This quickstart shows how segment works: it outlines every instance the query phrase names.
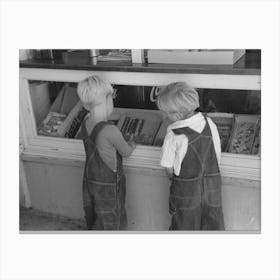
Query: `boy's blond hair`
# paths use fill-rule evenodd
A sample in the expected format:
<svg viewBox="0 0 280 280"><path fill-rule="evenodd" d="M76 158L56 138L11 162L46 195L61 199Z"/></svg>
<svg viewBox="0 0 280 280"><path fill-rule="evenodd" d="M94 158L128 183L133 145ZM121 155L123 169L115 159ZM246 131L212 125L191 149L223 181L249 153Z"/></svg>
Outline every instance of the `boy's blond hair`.
<svg viewBox="0 0 280 280"><path fill-rule="evenodd" d="M195 111L199 106L199 97L197 91L191 86L184 82L176 82L163 87L159 92L156 103L159 109L169 114L172 114L176 120L184 119L189 113Z"/></svg>
<svg viewBox="0 0 280 280"><path fill-rule="evenodd" d="M91 76L78 83L77 91L80 99L82 103L88 107L92 108L101 103L106 102L106 98L108 95L113 94L113 89L110 83L104 80L97 76Z"/></svg>

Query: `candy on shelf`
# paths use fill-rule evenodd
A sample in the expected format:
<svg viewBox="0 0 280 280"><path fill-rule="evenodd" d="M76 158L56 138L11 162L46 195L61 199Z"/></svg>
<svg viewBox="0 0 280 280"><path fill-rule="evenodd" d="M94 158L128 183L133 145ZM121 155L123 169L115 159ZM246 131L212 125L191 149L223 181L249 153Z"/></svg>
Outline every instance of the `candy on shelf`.
<svg viewBox="0 0 280 280"><path fill-rule="evenodd" d="M167 128L171 123L166 117L162 122L155 138L154 141L153 145L156 146L161 147L163 144L164 139L166 134Z"/></svg>
<svg viewBox="0 0 280 280"><path fill-rule="evenodd" d="M38 134L41 135L57 137L67 137L72 138L77 130L77 126L80 126L81 122L85 115L85 112L82 110L83 108L76 91L77 91L75 87L71 87L69 84L65 84L52 105L50 111L45 119L41 123L38 127Z"/></svg>
<svg viewBox="0 0 280 280"><path fill-rule="evenodd" d="M233 114L225 113L207 113L207 116L211 118L212 121L216 124L220 138L221 144L221 150L222 152L226 152L228 149L229 141L231 136L233 125L234 120L234 116Z"/></svg>
<svg viewBox="0 0 280 280"><path fill-rule="evenodd" d="M260 145L261 133L261 129L260 120L259 123L256 134L253 145L252 149L252 153L250 154L259 154L260 152Z"/></svg>
<svg viewBox="0 0 280 280"><path fill-rule="evenodd" d="M65 120L67 116L65 114L61 114L56 112L49 112L47 116L44 121L40 124L38 131L39 135L54 136L59 136L58 131L59 128Z"/></svg>
<svg viewBox="0 0 280 280"><path fill-rule="evenodd" d="M161 123L161 115L157 113L146 110L140 110L134 109L136 110L125 110L123 115L118 122L118 126L124 137L127 141L133 139L137 144L148 145L153 145L154 139Z"/></svg>
<svg viewBox="0 0 280 280"><path fill-rule="evenodd" d="M140 119L132 117L125 117L125 119L121 128L121 132L123 133L125 139L127 140L131 138L131 137L135 138L139 136L140 135L145 121L142 119Z"/></svg>
<svg viewBox="0 0 280 280"><path fill-rule="evenodd" d="M71 123L70 127L67 130L64 136L68 138L74 138L76 135L84 119L88 112L86 109L82 108L77 115L73 120Z"/></svg>
<svg viewBox="0 0 280 280"><path fill-rule="evenodd" d="M228 152L232 153L243 154L251 154L252 152L254 142L258 128L259 124L260 116L258 115L235 115L234 126L232 134Z"/></svg>

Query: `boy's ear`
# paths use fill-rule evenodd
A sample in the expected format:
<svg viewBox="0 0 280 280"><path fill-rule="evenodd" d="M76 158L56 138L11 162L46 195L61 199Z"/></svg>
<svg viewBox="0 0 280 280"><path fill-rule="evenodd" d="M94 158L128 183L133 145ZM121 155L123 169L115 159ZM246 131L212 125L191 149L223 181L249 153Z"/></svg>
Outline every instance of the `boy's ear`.
<svg viewBox="0 0 280 280"><path fill-rule="evenodd" d="M93 107L89 105L91 104L83 104L83 106L86 110L90 111L92 108Z"/></svg>

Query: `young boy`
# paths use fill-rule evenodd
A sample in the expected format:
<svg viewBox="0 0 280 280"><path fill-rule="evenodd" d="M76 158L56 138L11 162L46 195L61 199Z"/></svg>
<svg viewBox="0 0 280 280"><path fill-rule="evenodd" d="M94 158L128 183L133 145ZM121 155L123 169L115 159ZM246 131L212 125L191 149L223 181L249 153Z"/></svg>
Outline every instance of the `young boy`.
<svg viewBox="0 0 280 280"><path fill-rule="evenodd" d="M168 85L161 89L158 96L157 101L158 108L167 113L167 116L172 123L167 129L167 133L165 137L162 149L161 166L166 168L172 180L170 191L169 207L172 218L170 230L224 230L224 222L222 209L221 186L221 177L219 167L221 153L220 140L216 126L210 119L195 111L199 106L199 99L197 91L184 82L176 82Z"/></svg>
<svg viewBox="0 0 280 280"><path fill-rule="evenodd" d="M136 147L133 142L127 143L124 139L119 129L114 125L109 123L108 119L113 110L113 101L112 99L113 89L111 85L97 76L91 76L80 82L77 89L81 101L86 110L90 110L81 127L86 156L86 162L84 171L83 190L83 199L86 223L88 229L99 230L121 230L126 229L127 223L125 207L125 196L126 192L125 179L122 166L122 156L128 157Z"/></svg>

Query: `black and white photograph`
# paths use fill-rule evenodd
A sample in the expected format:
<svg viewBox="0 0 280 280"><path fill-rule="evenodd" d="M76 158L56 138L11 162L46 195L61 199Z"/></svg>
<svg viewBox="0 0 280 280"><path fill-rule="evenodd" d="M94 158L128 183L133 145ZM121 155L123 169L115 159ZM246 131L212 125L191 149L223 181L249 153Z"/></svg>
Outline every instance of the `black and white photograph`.
<svg viewBox="0 0 280 280"><path fill-rule="evenodd" d="M49 49L20 49L19 74L20 110L20 231L90 230L95 231L188 231L239 231L260 232L261 228L261 156L261 49Z"/></svg>
<svg viewBox="0 0 280 280"><path fill-rule="evenodd" d="M280 280L280 78L280 2L276 0L148 0L56 0L0 0L0 280L193 280Z"/></svg>

